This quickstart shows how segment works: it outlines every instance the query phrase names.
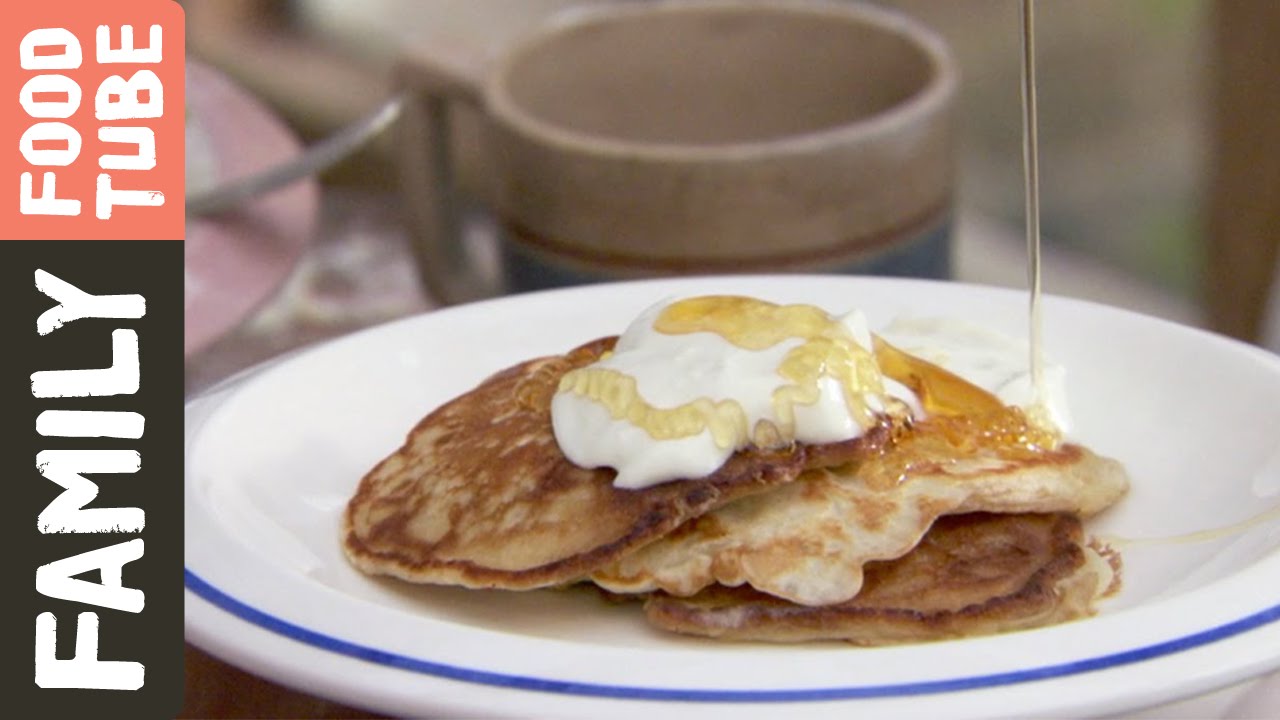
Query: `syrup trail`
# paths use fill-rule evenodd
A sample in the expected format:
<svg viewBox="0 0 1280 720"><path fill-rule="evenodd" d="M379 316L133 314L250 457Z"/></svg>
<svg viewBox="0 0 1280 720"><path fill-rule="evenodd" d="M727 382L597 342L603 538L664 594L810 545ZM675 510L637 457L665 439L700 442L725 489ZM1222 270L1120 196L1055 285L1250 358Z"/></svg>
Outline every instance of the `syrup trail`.
<svg viewBox="0 0 1280 720"><path fill-rule="evenodd" d="M1113 547L1124 548L1184 544L1207 542L1240 535L1251 530L1273 523L1280 522L1280 505L1276 505L1260 513L1231 524L1166 536L1141 537L1105 536L1098 539Z"/></svg>
<svg viewBox="0 0 1280 720"><path fill-rule="evenodd" d="M1041 309L1041 267L1037 114L1036 99L1034 26L1034 0L1021 0L1023 142L1026 232L1028 263L1028 283L1030 291L1029 323L1030 343L1030 366L1033 389L1032 415L1038 420L1047 420L1046 397L1043 375Z"/></svg>

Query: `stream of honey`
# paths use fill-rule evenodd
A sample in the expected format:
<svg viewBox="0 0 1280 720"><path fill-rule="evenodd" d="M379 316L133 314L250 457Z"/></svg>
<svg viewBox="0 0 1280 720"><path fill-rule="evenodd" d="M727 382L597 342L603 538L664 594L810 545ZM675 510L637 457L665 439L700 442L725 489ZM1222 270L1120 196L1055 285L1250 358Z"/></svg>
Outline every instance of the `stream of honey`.
<svg viewBox="0 0 1280 720"><path fill-rule="evenodd" d="M1030 368L1036 399L1029 411L1030 418L1038 424L1043 415L1046 399L1043 373L1041 299L1041 254L1037 114L1035 68L1035 35L1034 0L1021 0L1023 135L1024 172L1029 301ZM1101 539L1108 545L1119 547L1205 542L1241 534L1252 529L1280 519L1280 506L1275 506L1256 515L1229 525L1164 537L1132 538L1113 536Z"/></svg>
<svg viewBox="0 0 1280 720"><path fill-rule="evenodd" d="M1034 0L1022 0L1022 80L1023 142L1028 283L1030 293L1029 310L1029 362L1034 394L1030 414L1033 421L1047 421L1046 394L1043 373L1041 298L1041 252L1039 190L1038 133L1035 71Z"/></svg>

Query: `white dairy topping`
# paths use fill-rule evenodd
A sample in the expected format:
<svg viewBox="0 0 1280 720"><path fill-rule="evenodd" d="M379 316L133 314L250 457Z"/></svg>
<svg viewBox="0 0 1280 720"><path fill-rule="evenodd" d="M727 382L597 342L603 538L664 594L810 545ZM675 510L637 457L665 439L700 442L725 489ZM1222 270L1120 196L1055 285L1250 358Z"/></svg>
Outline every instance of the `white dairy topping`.
<svg viewBox="0 0 1280 720"><path fill-rule="evenodd" d="M936 317L932 318L899 318L877 333L891 344L903 351L935 364L993 394L1004 404L1029 409L1037 400L1029 368L1029 345L1025 342L955 318ZM1069 432L1071 419L1066 395L1066 369L1046 358L1043 369L1044 403L1049 419L1063 435Z"/></svg>
<svg viewBox="0 0 1280 720"><path fill-rule="evenodd" d="M674 408L704 397L714 401L733 400L740 404L752 429L760 419L777 423L773 392L789 382L777 371L787 353L804 342L799 338L790 338L760 351L740 348L714 332L667 334L656 331L653 324L667 303L648 309L630 325L617 342L614 352L591 366L612 369L635 379L637 392L652 407ZM551 406L553 429L561 449L569 460L582 467L614 467L618 472L614 485L623 488L640 488L675 479L704 477L719 468L737 448L718 447L709 429L685 438L657 440L625 419L613 419L606 407L579 394L561 391L554 396ZM795 440L807 443L824 443L852 439L864 431L848 406L841 385L829 377L819 380L820 397L813 405L795 405ZM852 313L840 319L857 342L870 349L871 338L861 313ZM871 410L884 409L880 398L869 398Z"/></svg>
<svg viewBox="0 0 1280 720"><path fill-rule="evenodd" d="M741 407L750 429L763 419L780 426L774 392L790 382L778 372L786 355L805 341L797 336L756 351L740 347L714 332L662 333L653 325L669 302L646 309L624 332L612 353L592 365L634 379L636 393L649 406L660 409L677 408L697 400L734 401ZM616 487L637 489L676 479L705 477L717 470L739 447L719 447L709 426L694 435L660 440L624 417L615 420L606 406L578 392L561 390L552 398L551 415L556 440L569 461L586 468L611 467L617 470ZM900 350L934 363L995 395L1004 404L1030 409L1037 397L1030 379L1027 343L960 320L949 318L899 318L878 334ZM795 440L804 443L832 443L857 437L865 431L848 405L840 381L825 376L818 379L819 398L815 403L794 405ZM1065 388L1065 367L1046 360L1044 409L1048 419L1064 434L1071 428ZM889 378L881 377L885 395L902 400L917 418L925 416L921 404L909 388ZM838 319L857 343L868 350L873 343L862 313L855 311ZM861 397L871 411L885 410L885 398L868 393Z"/></svg>

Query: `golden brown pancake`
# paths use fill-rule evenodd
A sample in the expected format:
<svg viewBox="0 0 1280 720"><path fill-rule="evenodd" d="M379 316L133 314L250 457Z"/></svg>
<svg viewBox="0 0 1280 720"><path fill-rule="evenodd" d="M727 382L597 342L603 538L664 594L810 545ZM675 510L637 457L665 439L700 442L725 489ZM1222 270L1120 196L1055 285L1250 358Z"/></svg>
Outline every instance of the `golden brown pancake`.
<svg viewBox="0 0 1280 720"><path fill-rule="evenodd" d="M862 645L879 645L973 636L1037 627L1088 616L1093 599L1110 584L1110 567L1082 544L1082 529L1077 517L1064 514L998 514L976 513L940 518L913 551L895 560L868 563L861 592L851 601L820 607L799 605L744 587L713 586L685 599L657 592L645 601L646 618L656 627L680 633L726 639L784 642L819 640L842 640Z"/></svg>
<svg viewBox="0 0 1280 720"><path fill-rule="evenodd" d="M683 523L731 501L790 482L809 466L853 462L875 451L890 435L888 427L877 427L854 441L811 447L800 445L776 451L753 449L737 452L716 472L705 478L665 483L639 490L615 489L612 469L586 469L571 464L559 449L552 430L549 404L564 372L593 362L614 345L611 337L585 344L565 355L535 359L500 372L427 416L411 431L402 447L375 467L362 480L344 515L343 542L348 559L365 572L393 575L410 581L482 588L528 589L568 583L666 534Z"/></svg>
<svg viewBox="0 0 1280 720"><path fill-rule="evenodd" d="M657 590L684 597L713 584L732 586L748 584L757 590L803 605L828 605L847 601L860 591L866 562L898 558L915 546L939 516L980 511L1091 514L1117 501L1127 490L1127 477L1120 464L1070 443L1054 449L1031 448L1019 443L974 441L989 436L993 426L1016 428L1022 416L1013 410L985 424L952 417L927 420L904 432L892 448L853 467L808 470L798 481L733 502L693 520L672 533L593 572L592 581L614 593L641 593Z"/></svg>

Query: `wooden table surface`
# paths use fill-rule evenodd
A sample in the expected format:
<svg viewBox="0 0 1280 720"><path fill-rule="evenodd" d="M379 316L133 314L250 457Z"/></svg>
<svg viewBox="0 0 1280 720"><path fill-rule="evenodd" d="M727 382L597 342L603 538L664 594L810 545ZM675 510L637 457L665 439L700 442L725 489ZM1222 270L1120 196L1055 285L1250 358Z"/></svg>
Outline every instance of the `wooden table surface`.
<svg viewBox="0 0 1280 720"><path fill-rule="evenodd" d="M312 718L328 720L342 718L378 718L382 716L325 700L315 696L295 691L240 670L217 659L188 643L184 655L186 676L184 704L179 718Z"/></svg>

